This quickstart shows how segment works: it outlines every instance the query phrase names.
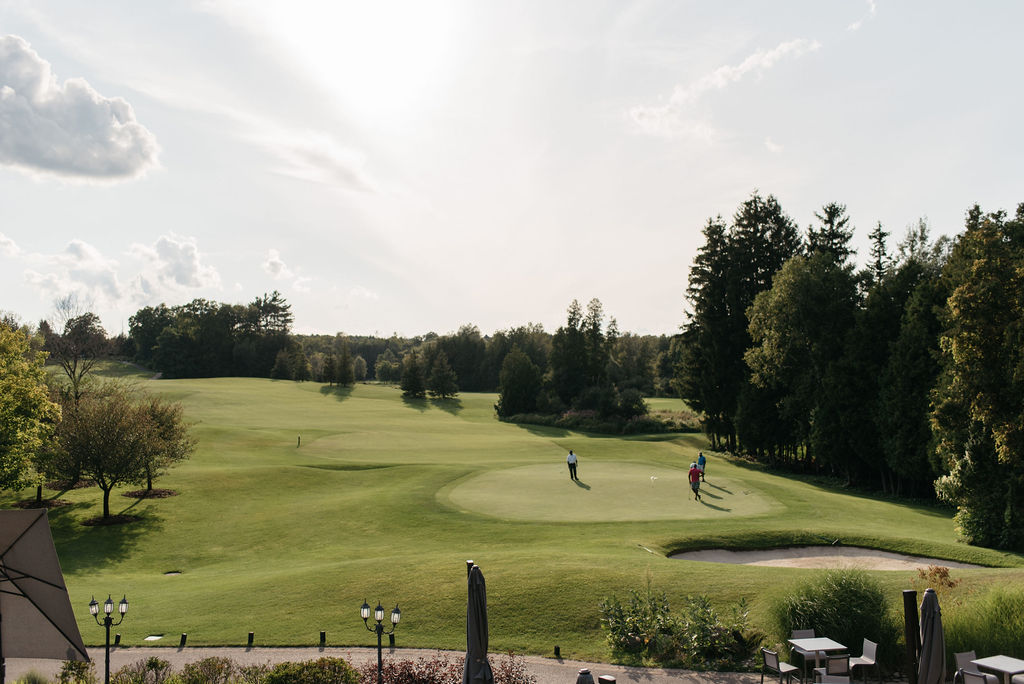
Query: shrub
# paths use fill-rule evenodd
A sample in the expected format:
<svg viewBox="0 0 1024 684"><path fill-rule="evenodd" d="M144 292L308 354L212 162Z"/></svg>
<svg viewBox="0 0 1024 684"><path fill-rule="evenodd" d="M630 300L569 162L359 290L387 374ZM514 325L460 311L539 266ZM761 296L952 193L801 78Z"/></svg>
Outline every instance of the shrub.
<svg viewBox="0 0 1024 684"><path fill-rule="evenodd" d="M29 670L22 678L17 680L16 684L49 684L49 680L45 675L33 670Z"/></svg>
<svg viewBox="0 0 1024 684"><path fill-rule="evenodd" d="M460 657L453 658L439 652L430 658L422 657L414 661L409 659L401 660L386 659L383 663L382 672L383 681L387 684L461 684L463 672L464 658ZM491 664L495 684L536 684L536 677L527 671L523 659L510 652L496 660L492 659ZM377 684L377 663L368 660L358 671L361 684Z"/></svg>
<svg viewBox="0 0 1024 684"><path fill-rule="evenodd" d="M111 681L115 684L165 684L171 676L172 670L169 662L156 657L150 658L126 665L111 674Z"/></svg>
<svg viewBox="0 0 1024 684"><path fill-rule="evenodd" d="M827 571L796 587L788 593L774 600L769 609L770 620L779 643L785 644L794 629L814 629L818 636L827 636L856 650L866 637L879 644L879 660L884 664L894 665L901 662L898 647L900 624L894 616L881 586L863 571L846 569Z"/></svg>
<svg viewBox="0 0 1024 684"><path fill-rule="evenodd" d="M632 590L628 603L624 604L615 597L605 600L600 607L602 619L608 630L608 640L617 659L638 664L647 659L661 665L680 666L697 670L729 670L748 669L753 666L754 651L761 641L760 637L749 633L747 625L748 610L744 601L736 608L730 621L723 621L706 596L688 596L679 618L673 617L665 593L653 592L649 580L645 591Z"/></svg>
<svg viewBox="0 0 1024 684"><path fill-rule="evenodd" d="M359 673L350 666L343 658L324 657L313 661L280 663L270 670L265 679L266 684L359 684Z"/></svg>
<svg viewBox="0 0 1024 684"><path fill-rule="evenodd" d="M86 662L82 661L64 661L61 668L58 679L59 684L96 684L97 680L94 663L91 661Z"/></svg>
<svg viewBox="0 0 1024 684"><path fill-rule="evenodd" d="M950 654L970 650L983 654L1001 654L1024 659L1024 589L997 587L973 600L948 602L942 612L947 650Z"/></svg>
<svg viewBox="0 0 1024 684"><path fill-rule="evenodd" d="M195 662L186 664L182 669L180 676L183 684L229 684L232 680L236 668L233 660L225 657L209 657Z"/></svg>

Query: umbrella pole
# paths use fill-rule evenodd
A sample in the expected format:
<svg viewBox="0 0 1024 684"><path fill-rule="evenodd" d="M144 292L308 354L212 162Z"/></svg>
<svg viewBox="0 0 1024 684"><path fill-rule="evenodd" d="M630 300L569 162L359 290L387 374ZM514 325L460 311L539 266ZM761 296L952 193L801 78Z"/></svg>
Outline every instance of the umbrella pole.
<svg viewBox="0 0 1024 684"><path fill-rule="evenodd" d="M6 666L5 659L3 655L3 640L2 617L2 612L0 612L0 684L5 684Z"/></svg>

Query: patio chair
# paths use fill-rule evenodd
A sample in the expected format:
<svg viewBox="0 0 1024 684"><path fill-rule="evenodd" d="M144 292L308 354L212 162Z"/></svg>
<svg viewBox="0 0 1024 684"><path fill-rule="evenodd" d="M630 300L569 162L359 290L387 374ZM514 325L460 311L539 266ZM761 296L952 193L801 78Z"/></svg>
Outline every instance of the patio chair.
<svg viewBox="0 0 1024 684"><path fill-rule="evenodd" d="M879 684L882 684L882 678L880 668L877 661L877 644L865 638L863 641L862 655L850 659L849 664L852 677L855 668L860 667L864 668L875 667L879 680ZM864 677L864 683L867 684L867 674L865 670Z"/></svg>
<svg viewBox="0 0 1024 684"><path fill-rule="evenodd" d="M761 648L761 652L763 660L763 665L761 675L761 684L764 684L764 676L766 672L778 673L780 684L784 676L787 683L791 681L791 677L794 673L798 673L799 678L800 669L786 662L780 661L777 651L772 651L766 648ZM801 683L804 681L800 678Z"/></svg>
<svg viewBox="0 0 1024 684"><path fill-rule="evenodd" d="M987 678L993 676L975 671L967 671L969 670L959 669L954 677L959 676L963 684L986 684L989 680Z"/></svg>
<svg viewBox="0 0 1024 684"><path fill-rule="evenodd" d="M842 676L848 679L850 675L850 656L845 655L827 655L825 662L825 667L815 668L814 671L816 681L826 676Z"/></svg>
<svg viewBox="0 0 1024 684"><path fill-rule="evenodd" d="M826 653L822 651L816 652L798 648L794 646L792 652L800 655L802 667L801 670L801 681L808 675L808 658L816 660L819 658L825 657ZM802 629L800 630L792 630L791 634L791 638L795 639L804 638L815 638L815 629Z"/></svg>
<svg viewBox="0 0 1024 684"><path fill-rule="evenodd" d="M954 654L956 665L958 669L954 676L954 681L959 677L960 681L964 683L963 673L969 673L985 678L978 684L1000 684L1000 678L993 674L983 673L978 670L977 666L971 662L977 658L975 651L969 651Z"/></svg>

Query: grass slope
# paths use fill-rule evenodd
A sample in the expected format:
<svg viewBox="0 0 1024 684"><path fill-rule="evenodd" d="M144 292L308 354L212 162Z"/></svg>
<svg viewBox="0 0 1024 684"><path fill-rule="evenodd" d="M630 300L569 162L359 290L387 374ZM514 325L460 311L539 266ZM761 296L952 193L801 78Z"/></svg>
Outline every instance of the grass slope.
<svg viewBox="0 0 1024 684"><path fill-rule="evenodd" d="M550 654L557 643L566 657L608 658L597 607L602 598L644 586L647 576L675 602L689 593L707 593L722 608L744 596L752 603L754 620L764 615L766 591L778 591L813 571L686 562L664 557L673 550L722 546L745 548L827 540L999 566L955 573L976 584L1024 581L1024 558L956 544L949 513L830 490L756 470L711 454L703 504L689 500L684 470L706 443L698 434L619 438L499 423L493 416L494 394L468 394L449 402L405 401L396 388L370 384L339 391L314 384L231 378L227 379L139 381L148 388L182 401L200 444L196 454L157 483L181 495L148 502L114 496L113 511L140 514L143 520L125 526L85 527L80 522L101 512L97 488L59 494L75 503L49 513L71 597L86 642L100 644L103 634L86 612L90 596L127 594L132 606L120 630L127 645L139 645L147 634L167 635L155 644L176 645L179 633L189 632L189 644L243 644L250 629L262 645L315 644L322 628L331 644L370 644L357 612L364 599L403 609L396 639L401 646L464 648L465 559L474 558L488 578L491 649ZM897 602L912 573L879 572ZM563 459L569 447L579 452L581 486L569 481Z"/></svg>

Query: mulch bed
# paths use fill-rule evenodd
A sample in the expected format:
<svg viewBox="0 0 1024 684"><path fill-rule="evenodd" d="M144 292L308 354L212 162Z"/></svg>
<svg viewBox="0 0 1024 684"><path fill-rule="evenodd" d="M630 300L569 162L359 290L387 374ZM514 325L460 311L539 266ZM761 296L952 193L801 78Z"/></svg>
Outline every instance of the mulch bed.
<svg viewBox="0 0 1024 684"><path fill-rule="evenodd" d="M47 482L45 486L49 489L55 491L66 491L96 486L96 482L91 479L82 479L74 483L58 480Z"/></svg>
<svg viewBox="0 0 1024 684"><path fill-rule="evenodd" d="M141 516L121 514L123 515L112 515L106 518L100 517L92 518L82 521L82 524L88 526L104 526L126 524L140 520Z"/></svg>
<svg viewBox="0 0 1024 684"><path fill-rule="evenodd" d="M73 502L62 499L45 499L38 501L34 499L27 499L16 502L15 506L22 509L55 508L69 505Z"/></svg>
<svg viewBox="0 0 1024 684"><path fill-rule="evenodd" d="M130 498L153 498L155 499L166 498L179 495L177 491L168 489L159 489L155 488L151 490L142 489L140 490L134 490L122 493L122 496Z"/></svg>

